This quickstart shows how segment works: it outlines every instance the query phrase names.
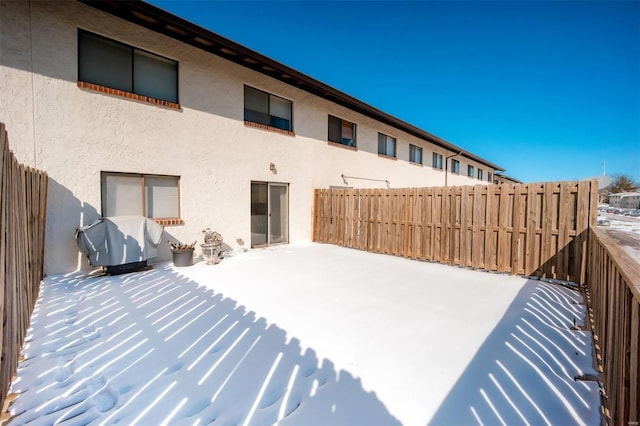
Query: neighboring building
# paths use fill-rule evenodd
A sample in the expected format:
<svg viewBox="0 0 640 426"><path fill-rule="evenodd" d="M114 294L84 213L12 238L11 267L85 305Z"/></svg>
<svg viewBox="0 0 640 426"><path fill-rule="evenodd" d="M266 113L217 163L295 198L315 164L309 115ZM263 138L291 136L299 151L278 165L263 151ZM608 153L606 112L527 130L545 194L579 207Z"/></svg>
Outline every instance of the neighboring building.
<svg viewBox="0 0 640 426"><path fill-rule="evenodd" d="M626 193L609 194L609 204L611 207L622 208L636 209L640 209L640 192L624 192Z"/></svg>
<svg viewBox="0 0 640 426"><path fill-rule="evenodd" d="M504 183L511 184L517 184L522 183L522 182L516 179L506 175L496 173L495 175L494 173L494 178L493 183L496 184L506 184Z"/></svg>
<svg viewBox="0 0 640 426"><path fill-rule="evenodd" d="M75 245L74 229L105 215L147 215L165 226L167 236L187 243L201 238L201 230L209 226L223 234L226 244L235 249L311 239L314 187L412 187L490 183L499 166L269 58L146 3L134 1L0 1L0 121L5 122L11 146L20 161L48 172L49 180L45 265L46 273L67 271L88 266ZM166 245L161 251L162 259L170 256Z"/></svg>

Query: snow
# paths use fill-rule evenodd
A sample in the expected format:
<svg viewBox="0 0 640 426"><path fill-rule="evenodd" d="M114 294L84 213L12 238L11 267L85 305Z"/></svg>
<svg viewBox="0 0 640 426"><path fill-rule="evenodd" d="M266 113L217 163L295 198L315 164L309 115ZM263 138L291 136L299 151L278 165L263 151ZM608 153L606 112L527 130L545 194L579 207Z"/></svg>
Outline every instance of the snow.
<svg viewBox="0 0 640 426"><path fill-rule="evenodd" d="M352 425L397 424L599 424L599 390L596 382L574 380L577 375L594 375L591 333L570 328L585 323L585 310L580 293L574 288L517 277L469 270L346 249L329 245L306 244L281 246L235 255L213 266L200 262L186 269L158 263L150 271L116 276L90 277L82 272L45 278L12 392L22 393L11 406L12 424L144 424L341 424Z"/></svg>

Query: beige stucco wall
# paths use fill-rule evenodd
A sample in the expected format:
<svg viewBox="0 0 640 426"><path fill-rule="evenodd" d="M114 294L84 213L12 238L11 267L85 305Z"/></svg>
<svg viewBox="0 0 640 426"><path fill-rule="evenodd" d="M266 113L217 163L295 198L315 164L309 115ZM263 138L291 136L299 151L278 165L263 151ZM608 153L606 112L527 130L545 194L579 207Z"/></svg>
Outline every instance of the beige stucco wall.
<svg viewBox="0 0 640 426"><path fill-rule="evenodd" d="M20 161L47 171L50 178L46 235L45 268L47 273L68 271L89 266L75 247L74 229L100 217L100 171L177 175L181 176L181 214L185 225L165 227L167 237L186 242L201 240L201 229L211 227L222 233L231 248L250 247L250 181L284 182L290 184L290 241L311 239L313 188L345 185L341 175L388 180L391 187L435 186L444 184L444 172L430 168L433 149L445 156L450 154L423 141L325 100L170 38L136 26L73 1L33 2L1 0L0 7L0 121L5 122L11 146ZM179 61L179 85L180 111L77 88L77 35L78 27ZM295 137L244 126L243 118L243 87L244 83L293 101ZM327 144L327 114L331 114L357 123L357 152ZM396 136L398 161L377 156L377 132ZM486 183L487 168L471 163L485 171L485 182L466 178L467 159L461 158L460 176L449 175L448 185ZM424 168L408 163L409 143L423 147ZM347 185L353 187L385 187L385 183L348 178ZM168 258L169 250L164 244L160 258ZM270 162L276 165L276 174L269 169Z"/></svg>

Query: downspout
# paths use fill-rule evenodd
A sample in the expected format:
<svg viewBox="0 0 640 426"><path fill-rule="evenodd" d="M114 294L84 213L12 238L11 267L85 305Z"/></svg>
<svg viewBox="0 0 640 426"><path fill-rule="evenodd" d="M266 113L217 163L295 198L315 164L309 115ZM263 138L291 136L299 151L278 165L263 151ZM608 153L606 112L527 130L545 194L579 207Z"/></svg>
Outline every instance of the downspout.
<svg viewBox="0 0 640 426"><path fill-rule="evenodd" d="M29 30L30 56L31 74L32 109L32 122L33 144L33 167L36 168L37 166L37 154L36 131L35 95L34 80L34 52L32 22L32 4L30 0L28 2Z"/></svg>
<svg viewBox="0 0 640 426"><path fill-rule="evenodd" d="M447 187L448 177L448 165L449 159L457 156L462 154L462 151L459 151L458 153L450 155L445 157L445 182L444 186Z"/></svg>

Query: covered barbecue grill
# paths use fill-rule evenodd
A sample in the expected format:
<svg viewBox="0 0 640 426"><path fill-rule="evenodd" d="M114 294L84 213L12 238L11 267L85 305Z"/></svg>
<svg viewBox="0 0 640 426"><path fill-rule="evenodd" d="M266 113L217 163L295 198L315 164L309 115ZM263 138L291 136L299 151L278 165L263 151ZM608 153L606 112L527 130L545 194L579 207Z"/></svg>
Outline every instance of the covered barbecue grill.
<svg viewBox="0 0 640 426"><path fill-rule="evenodd" d="M154 221L142 216L119 216L115 217L103 217L88 225L76 229L76 237L77 243L81 250L88 258L91 266L105 266L108 274L114 274L128 272L145 268L148 260L157 256L156 248L162 239L163 228Z"/></svg>

